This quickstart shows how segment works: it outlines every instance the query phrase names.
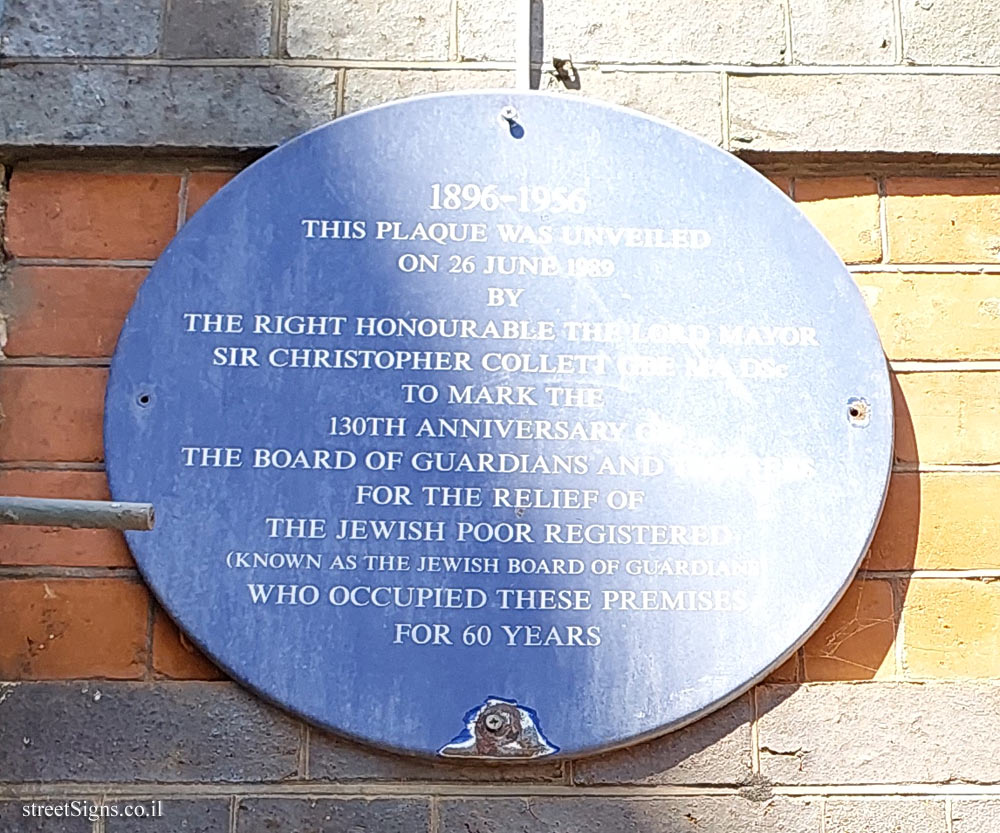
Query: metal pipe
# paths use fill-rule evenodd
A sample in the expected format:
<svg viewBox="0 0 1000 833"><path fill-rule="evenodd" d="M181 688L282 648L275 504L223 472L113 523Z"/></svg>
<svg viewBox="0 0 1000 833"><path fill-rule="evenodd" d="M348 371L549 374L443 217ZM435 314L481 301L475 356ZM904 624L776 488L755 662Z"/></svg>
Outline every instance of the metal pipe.
<svg viewBox="0 0 1000 833"><path fill-rule="evenodd" d="M0 525L24 525L69 527L73 528L135 530L149 531L153 528L155 521L154 507L147 503L13 497L0 497Z"/></svg>
<svg viewBox="0 0 1000 833"><path fill-rule="evenodd" d="M532 6L533 0L517 0L516 56L516 88L520 90L531 90L531 59L532 35L531 30Z"/></svg>

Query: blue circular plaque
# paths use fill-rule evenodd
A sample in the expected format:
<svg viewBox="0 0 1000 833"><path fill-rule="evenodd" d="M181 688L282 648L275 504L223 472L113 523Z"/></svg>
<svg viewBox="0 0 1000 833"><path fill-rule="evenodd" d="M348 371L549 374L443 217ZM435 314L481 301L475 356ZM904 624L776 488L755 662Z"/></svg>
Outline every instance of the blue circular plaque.
<svg viewBox="0 0 1000 833"><path fill-rule="evenodd" d="M112 365L104 435L113 497L155 504L156 530L128 535L138 566L168 611L201 648L240 682L313 722L380 746L416 754L511 760L593 753L674 729L729 701L788 657L838 600L867 548L883 503L891 461L892 407L886 362L863 300L834 251L781 192L741 161L653 118L569 96L487 92L417 98L340 119L283 145L241 173L189 221L152 269L125 324Z"/></svg>

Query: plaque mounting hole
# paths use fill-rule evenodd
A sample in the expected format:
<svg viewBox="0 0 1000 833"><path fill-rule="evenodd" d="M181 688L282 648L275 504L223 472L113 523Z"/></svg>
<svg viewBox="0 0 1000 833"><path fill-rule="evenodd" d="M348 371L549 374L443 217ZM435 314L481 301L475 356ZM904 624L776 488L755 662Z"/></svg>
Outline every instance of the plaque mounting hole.
<svg viewBox="0 0 1000 833"><path fill-rule="evenodd" d="M855 397L848 400L847 406L849 422L856 427L865 427L870 423L871 413L871 408L869 402L862 398Z"/></svg>
<svg viewBox="0 0 1000 833"><path fill-rule="evenodd" d="M149 406L152 401L152 396L147 392L142 392L136 397L136 401L139 406L144 408Z"/></svg>
<svg viewBox="0 0 1000 833"><path fill-rule="evenodd" d="M499 115L501 122L506 123L513 138L520 139L524 136L524 127L518 122L519 114L515 107L509 105L502 108Z"/></svg>

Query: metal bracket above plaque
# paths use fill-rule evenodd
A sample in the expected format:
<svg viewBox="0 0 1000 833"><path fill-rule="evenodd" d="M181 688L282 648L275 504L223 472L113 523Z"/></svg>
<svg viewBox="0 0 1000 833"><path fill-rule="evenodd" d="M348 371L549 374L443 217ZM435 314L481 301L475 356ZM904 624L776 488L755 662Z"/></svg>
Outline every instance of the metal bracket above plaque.
<svg viewBox="0 0 1000 833"><path fill-rule="evenodd" d="M285 144L240 174L187 223L147 277L121 335L108 386L105 446L114 500L149 500L157 507L157 529L128 537L140 569L175 621L218 663L255 691L320 725L380 746L415 754L510 761L594 753L677 728L734 698L790 655L836 603L866 551L883 503L891 461L892 406L886 362L862 298L836 254L787 197L741 161L653 118L571 96L486 91L412 99L345 117Z"/></svg>

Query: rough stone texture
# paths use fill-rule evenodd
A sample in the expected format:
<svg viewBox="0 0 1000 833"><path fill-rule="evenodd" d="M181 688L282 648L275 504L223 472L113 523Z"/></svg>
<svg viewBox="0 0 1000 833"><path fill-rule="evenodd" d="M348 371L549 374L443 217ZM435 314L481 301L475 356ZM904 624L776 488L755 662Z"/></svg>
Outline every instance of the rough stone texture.
<svg viewBox="0 0 1000 833"><path fill-rule="evenodd" d="M449 48L450 0L339 0L335 3L312 0L289 0L287 24L287 51L292 58L311 57L344 59L414 61L419 60L447 60Z"/></svg>
<svg viewBox="0 0 1000 833"><path fill-rule="evenodd" d="M0 146L22 146L269 147L332 118L336 111L338 71L334 68L63 64L36 63L7 66L0 75ZM769 151L996 153L1000 111L982 103L1000 99L1000 76L875 75L737 76L729 80L730 148ZM582 92L639 107L675 121L717 143L720 91L714 87L714 73L603 73L584 72ZM513 72L492 70L384 70L347 69L345 108L349 113L366 106L421 93L512 86ZM561 85L547 75L545 84L556 90Z"/></svg>
<svg viewBox="0 0 1000 833"><path fill-rule="evenodd" d="M863 65L891 64L895 62L895 29L891 0L791 0L791 23L794 64Z"/></svg>
<svg viewBox="0 0 1000 833"><path fill-rule="evenodd" d="M162 800L162 815L156 818L145 817L135 818L116 817L105 819L105 833L220 833L228 829L229 817L229 803L227 799L181 800L168 800ZM128 800L130 804L142 803L148 805L151 800L140 797ZM122 802L108 801L113 804Z"/></svg>
<svg viewBox="0 0 1000 833"><path fill-rule="evenodd" d="M735 796L639 800L612 798L574 797L558 798L442 800L440 808L440 832L445 833L608 833L728 833L817 833L820 829L820 805L819 801L780 799L764 802L752 802Z"/></svg>
<svg viewBox="0 0 1000 833"><path fill-rule="evenodd" d="M5 750L0 782L190 782L277 781L296 775L300 734L299 724L236 687L225 683L135 684L95 682L0 684L0 749Z"/></svg>
<svg viewBox="0 0 1000 833"><path fill-rule="evenodd" d="M517 2L490 2L486 0L457 0L458 16L457 49L459 60L514 60L516 51ZM533 60L538 61L542 59L542 46L544 42L544 21L547 3L533 2L532 7L532 34Z"/></svg>
<svg viewBox="0 0 1000 833"><path fill-rule="evenodd" d="M738 0L716 0L712 3L694 4L684 0L624 0L612 4L604 0L545 0L544 7L544 59L572 57L576 62L781 64L784 60L785 44L784 12L780 0L761 0L752 4ZM459 0L459 54L470 59L512 60L514 55L516 4L482 0Z"/></svg>
<svg viewBox="0 0 1000 833"><path fill-rule="evenodd" d="M513 85L514 76L513 72L462 70L428 70L410 71L388 70L352 70L347 70L345 84L345 112L349 113L385 102L421 94L457 90L496 88L506 88Z"/></svg>
<svg viewBox="0 0 1000 833"><path fill-rule="evenodd" d="M557 782L563 781L563 769L560 763L551 761L528 765L496 766L468 763L454 764L420 759L381 751L371 746L356 743L313 727L310 731L309 764L309 778L318 780L342 782L380 781L413 781L417 780L440 781L502 782L513 781Z"/></svg>
<svg viewBox="0 0 1000 833"><path fill-rule="evenodd" d="M1000 800L975 800L955 799L952 804L952 833L996 833L998 822L1000 818Z"/></svg>
<svg viewBox="0 0 1000 833"><path fill-rule="evenodd" d="M831 799L826 802L824 833L902 833L945 833L947 829L946 808L944 801L903 799L887 800L882 799L840 800Z"/></svg>
<svg viewBox="0 0 1000 833"><path fill-rule="evenodd" d="M6 0L0 3L0 56L64 57L69 56L109 57L122 56L150 56L157 50L162 0L21 0Z"/></svg>
<svg viewBox="0 0 1000 833"><path fill-rule="evenodd" d="M956 781L1000 784L1000 758L996 756L995 739L1000 731L1000 684L939 682L923 684L899 683L869 683L850 685L765 686L758 689L759 725L762 776L776 784L865 784L938 783Z"/></svg>
<svg viewBox="0 0 1000 833"><path fill-rule="evenodd" d="M23 64L4 68L0 75L0 145L50 145L208 147L270 147L334 117L336 105L336 70L288 67L197 67L142 65L135 66Z"/></svg>
<svg viewBox="0 0 1000 833"><path fill-rule="evenodd" d="M311 833L342 833L346 831L377 831L381 833L427 833L430 829L430 817L429 802L425 800L407 799L340 800L334 799L245 799L239 803L236 833L268 833L272 831L301 831Z"/></svg>
<svg viewBox="0 0 1000 833"><path fill-rule="evenodd" d="M619 105L633 108L668 121L675 125L698 135L713 144L720 145L722 140L721 79L717 73L606 72L595 70L580 73L580 94ZM541 89L559 92L565 91L563 83L552 73L545 73Z"/></svg>
<svg viewBox="0 0 1000 833"><path fill-rule="evenodd" d="M758 76L732 77L729 90L731 148L755 151L996 153L1000 130L1000 110L983 103L1000 100L1000 76L854 75Z"/></svg>
<svg viewBox="0 0 1000 833"><path fill-rule="evenodd" d="M272 15L272 0L171 0L167 7L161 52L166 57L250 57L267 55L269 51Z"/></svg>
<svg viewBox="0 0 1000 833"><path fill-rule="evenodd" d="M27 802L17 801L0 801L0 829L7 833L92 833L92 823L85 817L72 818L51 816L25 817L22 809ZM53 813L56 804L64 804L64 801L54 802L37 802L53 805Z"/></svg>
<svg viewBox="0 0 1000 833"><path fill-rule="evenodd" d="M752 708L749 696L744 696L722 709L683 729L654 740L600 756L576 761L573 770L575 783L586 785L614 785L630 783L647 785L712 784L738 785L747 783L751 777L750 727Z"/></svg>
<svg viewBox="0 0 1000 833"><path fill-rule="evenodd" d="M901 4L906 62L918 64L953 65L980 65L995 66L1000 64L1000 21L995 0L902 0Z"/></svg>

